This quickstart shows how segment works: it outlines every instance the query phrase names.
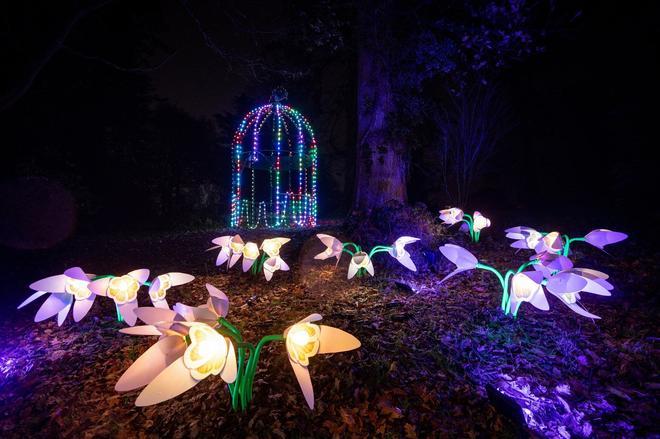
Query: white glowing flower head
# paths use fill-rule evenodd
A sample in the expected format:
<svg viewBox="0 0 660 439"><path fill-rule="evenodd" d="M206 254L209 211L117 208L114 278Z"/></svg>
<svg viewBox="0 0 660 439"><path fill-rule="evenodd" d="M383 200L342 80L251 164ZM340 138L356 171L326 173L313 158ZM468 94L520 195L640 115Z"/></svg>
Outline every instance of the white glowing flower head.
<svg viewBox="0 0 660 439"><path fill-rule="evenodd" d="M154 301L161 300L165 298L167 291L172 285L170 276L167 274L157 276L158 282L158 289L149 289L149 294L153 302Z"/></svg>
<svg viewBox="0 0 660 439"><path fill-rule="evenodd" d="M306 322L293 325L288 331L286 338L286 345L287 351L291 360L303 366L309 366L309 359L318 353L320 344L320 327L315 324Z"/></svg>
<svg viewBox="0 0 660 439"><path fill-rule="evenodd" d="M92 294L88 287L89 280L83 280L79 279L71 278L67 276L65 283L65 292L74 296L75 300L84 300L89 298Z"/></svg>
<svg viewBox="0 0 660 439"><path fill-rule="evenodd" d="M201 380L210 375L218 375L224 368L227 360L228 350L228 345L227 340L211 327L202 323L198 323L191 326L188 335L190 339L190 343L186 349L183 358L184 366L188 368L193 379L197 380Z"/></svg>
<svg viewBox="0 0 660 439"><path fill-rule="evenodd" d="M365 269L372 277L374 274L373 264L368 254L363 251L361 251L354 254L349 265L348 275L348 279L352 279L360 269Z"/></svg>
<svg viewBox="0 0 660 439"><path fill-rule="evenodd" d="M453 225L463 220L464 213L461 209L455 207L447 209L441 210L439 217L443 222L443 224L448 225Z"/></svg>
<svg viewBox="0 0 660 439"><path fill-rule="evenodd" d="M491 223L490 219L489 219L482 215L479 211L475 211L474 213L473 220L473 230L476 232L480 232L481 230L485 228L490 227Z"/></svg>
<svg viewBox="0 0 660 439"><path fill-rule="evenodd" d="M405 248L406 245L420 240L416 238L408 236L402 236L397 239L388 253L394 258L407 268L412 271L417 271L416 267L411 258L409 252Z"/></svg>
<svg viewBox="0 0 660 439"><path fill-rule="evenodd" d="M140 283L134 278L129 275L125 275L110 279L107 292L107 296L113 299L118 304L122 304L136 300L138 291L140 287Z"/></svg>
<svg viewBox="0 0 660 439"><path fill-rule="evenodd" d="M260 248L270 257L274 257L279 256L281 247L286 243L290 241L290 238L277 237L275 238L265 239L262 243Z"/></svg>

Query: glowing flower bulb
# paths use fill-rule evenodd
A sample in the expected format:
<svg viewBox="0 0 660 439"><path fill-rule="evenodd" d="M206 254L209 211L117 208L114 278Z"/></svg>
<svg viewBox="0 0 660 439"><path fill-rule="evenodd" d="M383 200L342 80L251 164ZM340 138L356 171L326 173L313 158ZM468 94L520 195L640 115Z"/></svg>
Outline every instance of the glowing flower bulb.
<svg viewBox="0 0 660 439"><path fill-rule="evenodd" d="M306 401L312 410L314 406L314 392L308 368L310 358L318 354L327 354L347 351L360 347L360 341L352 335L342 330L329 326L310 323L323 319L319 314L313 314L289 327L284 333L286 349L288 354L289 360Z"/></svg>
<svg viewBox="0 0 660 439"><path fill-rule="evenodd" d="M511 288L510 299L512 314L517 314L518 309L522 302L527 302L539 309L545 311L549 310L549 305L542 286L543 277L543 273L536 271L529 271L517 273L511 278Z"/></svg>
<svg viewBox="0 0 660 439"><path fill-rule="evenodd" d="M264 260L263 269L264 275L267 281L270 281L275 271L281 270L284 271L288 271L289 267L283 259L278 256L269 258L265 261Z"/></svg>
<svg viewBox="0 0 660 439"><path fill-rule="evenodd" d="M417 238L406 236L402 236L396 240L389 252L389 254L407 268L412 271L417 271L416 267L412 260L411 260L409 252L405 249L405 245L418 241L420 240Z"/></svg>
<svg viewBox="0 0 660 439"><path fill-rule="evenodd" d="M564 243L559 232L555 231L547 234L541 239L535 248L535 251L538 253L546 252L551 253L558 253L562 251Z"/></svg>
<svg viewBox="0 0 660 439"><path fill-rule="evenodd" d="M448 225L453 225L463 220L463 216L464 214L462 210L458 208L454 207L448 209L440 210L439 218L443 221L443 224Z"/></svg>
<svg viewBox="0 0 660 439"><path fill-rule="evenodd" d="M149 295L153 305L156 307L168 309L169 307L166 298L167 293L170 288L190 282L194 280L194 276L185 273L172 272L164 274L158 276L153 280L149 289Z"/></svg>
<svg viewBox="0 0 660 439"><path fill-rule="evenodd" d="M251 268L255 260L259 257L260 253L259 249L256 243L250 242L246 243L242 250L243 257L243 261L242 268L244 272Z"/></svg>
<svg viewBox="0 0 660 439"><path fill-rule="evenodd" d="M491 226L491 220L482 215L479 211L475 211L474 213L473 220L473 228L474 232L479 232L483 229Z"/></svg>
<svg viewBox="0 0 660 439"><path fill-rule="evenodd" d="M316 255L313 259L323 260L327 259L331 257L336 257L338 263L342 254L343 247L343 243L334 237L329 235L323 234L316 234L317 238L327 247L324 251Z"/></svg>
<svg viewBox="0 0 660 439"><path fill-rule="evenodd" d="M65 292L69 294L73 295L76 300L83 300L88 298L93 294L88 288L89 281L71 278L67 277L65 285Z"/></svg>
<svg viewBox="0 0 660 439"><path fill-rule="evenodd" d="M506 237L510 239L514 239L514 242L510 246L514 248L525 249L534 249L543 237L541 233L532 228L523 226L517 226L506 230Z"/></svg>
<svg viewBox="0 0 660 439"><path fill-rule="evenodd" d="M276 238L265 239L262 243L260 247L269 257L274 257L279 256L279 253L282 246L291 240L288 238L276 237Z"/></svg>
<svg viewBox="0 0 660 439"><path fill-rule="evenodd" d="M133 326L138 318L135 314L135 310L138 306L137 299L137 294L140 287L147 281L150 271L147 269L139 269L122 276L109 278L102 278L89 283L88 287L93 293L97 295L110 297L114 300L119 312L129 326Z"/></svg>
<svg viewBox="0 0 660 439"><path fill-rule="evenodd" d="M62 274L49 277L38 281L30 285L30 288L36 291L18 306L19 309L48 293L49 295L35 315L35 323L57 315L58 325L62 325L72 307L73 311L74 321L79 322L90 310L95 298L88 286L92 275L88 275L79 267L73 267L68 269Z"/></svg>
<svg viewBox="0 0 660 439"><path fill-rule="evenodd" d="M188 335L191 341L184 354L183 359L184 365L188 368L193 379L197 380L201 380L212 374L217 376L224 368L227 357L228 347L226 339L209 326L202 323L191 325Z"/></svg>
<svg viewBox="0 0 660 439"><path fill-rule="evenodd" d="M112 278L110 281L107 292L107 296L115 300L116 304L123 304L127 302L134 301L137 297L137 293L140 286L137 280L128 275L124 275L124 276Z"/></svg>
<svg viewBox="0 0 660 439"><path fill-rule="evenodd" d="M349 279L353 278L359 269L364 269L372 276L374 275L374 271L373 264L369 256L366 252L361 251L354 254L349 265L348 275L347 278Z"/></svg>

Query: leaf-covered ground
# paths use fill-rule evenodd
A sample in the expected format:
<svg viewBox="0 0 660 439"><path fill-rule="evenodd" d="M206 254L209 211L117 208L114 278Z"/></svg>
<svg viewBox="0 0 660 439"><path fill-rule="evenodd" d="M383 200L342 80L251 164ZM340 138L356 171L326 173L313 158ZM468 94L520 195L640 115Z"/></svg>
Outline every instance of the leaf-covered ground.
<svg viewBox="0 0 660 439"><path fill-rule="evenodd" d="M655 257L640 256L633 242L612 250L616 257L582 247L576 249L577 266L596 268L609 273L616 288L612 297L586 297L585 306L603 319L595 322L576 315L551 297L550 313L524 307L517 320L500 315L500 287L493 275L482 271L463 273L440 287L437 281L453 268L440 256L409 247L422 270L411 274L391 263L387 254L375 256L375 278L346 280L348 257L336 269L333 262L311 259L324 248L311 232L298 233L281 251L293 270L276 273L270 284L235 267L228 271L214 267L215 253L202 252L217 233L198 233L184 235L78 241L36 260L34 252L12 255L13 269L5 273L5 306L1 329L5 338L0 354L0 437L189 437L213 435L239 437L458 437L539 435L549 437L640 437L659 435L657 412L659 380L657 368L658 314ZM130 363L155 342L155 337L135 337L119 333L111 301L98 299L88 317L77 325L70 316L61 328L53 320L36 324L32 322L38 303L18 311L10 310L28 294L27 284L72 265L82 265L88 272L117 274L146 266L155 274L170 271L189 271L197 277L193 283L170 290L167 299L197 306L206 300L205 282L225 290L231 301L229 317L250 341L277 332L313 311L324 315L324 323L349 331L363 342L359 351L313 357L310 368L316 394L316 410L308 410L287 360L283 343L269 345L263 353L256 378L252 408L244 413L231 413L227 388L218 377L212 377L171 401L141 409L133 405L138 392L116 394L114 384ZM481 261L500 268L518 266L528 255L513 253L501 235L494 233L476 246L449 234L442 242L459 242L474 252ZM247 232L244 237L259 241L265 235ZM148 297L143 290L139 301L147 307Z"/></svg>

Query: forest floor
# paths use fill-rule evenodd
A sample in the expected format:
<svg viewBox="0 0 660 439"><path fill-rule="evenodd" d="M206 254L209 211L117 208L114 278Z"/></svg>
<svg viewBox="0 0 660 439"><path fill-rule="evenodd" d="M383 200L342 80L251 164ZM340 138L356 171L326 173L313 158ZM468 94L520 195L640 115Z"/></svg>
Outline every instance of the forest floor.
<svg viewBox="0 0 660 439"><path fill-rule="evenodd" d="M334 260L312 260L324 248L311 231L293 234L294 240L282 247L282 255L291 266L291 272L276 272L271 282L240 271L239 264L229 271L214 266L216 252L203 252L218 233L204 232L123 239L77 241L35 261L33 252L14 255L3 286L4 318L0 327L5 338L0 353L0 437L189 437L214 435L232 437L512 437L528 435L546 437L651 437L660 435L658 357L657 257L639 255L633 244L621 243L608 255L591 248L576 248L577 265L607 271L615 288L612 297L588 297L585 301L590 311L603 317L598 322L576 315L552 297L549 313L526 306L515 320L499 312L500 289L495 277L484 271L465 272L439 287L437 282L454 267L440 256L417 273L407 272L383 252L374 258L375 277L346 280L348 257L335 268ZM61 328L54 320L32 323L38 304L11 312L28 294L29 282L57 273L74 264L92 272L120 274L138 268L150 268L153 274L175 271L191 272L197 279L168 292L168 301L197 305L206 301L205 282L224 290L230 299L229 319L253 342L265 334L280 333L290 324L313 312L323 314L323 323L346 330L362 341L360 350L314 357L309 366L317 398L314 412L307 408L281 342L268 345L259 364L251 409L243 413L232 413L227 388L218 376L207 378L193 389L172 400L145 409L133 406L139 391L120 394L114 391L115 382L137 357L156 341L156 337L135 337L116 332L125 325L116 321L112 302L98 298L89 315L76 325L70 316ZM501 268L518 266L529 254L514 254L501 234L486 232L481 243L471 245L450 231L443 241L463 244L486 263ZM243 238L260 241L264 233L246 232ZM414 244L407 247L416 261L421 257ZM148 306L148 295L142 291L140 304ZM329 227L317 231L334 233Z"/></svg>

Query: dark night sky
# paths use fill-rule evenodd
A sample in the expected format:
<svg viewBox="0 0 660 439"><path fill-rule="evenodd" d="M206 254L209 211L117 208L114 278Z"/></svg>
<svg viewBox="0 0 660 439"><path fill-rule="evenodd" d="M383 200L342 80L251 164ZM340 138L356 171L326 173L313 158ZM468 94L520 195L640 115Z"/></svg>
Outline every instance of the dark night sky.
<svg viewBox="0 0 660 439"><path fill-rule="evenodd" d="M281 31L300 25L295 2L227 2L220 8L213 2L188 2L205 31L220 49L232 54L229 62L205 44L204 37L181 1L109 2L77 23L64 43L80 52L101 59L84 58L64 49L57 52L36 78L29 92L5 112L1 121L6 151L2 193L18 193L24 178L44 177L51 183L63 186L81 230L140 230L154 226L169 228L217 223L226 210L229 169L226 165L226 149L231 129L245 112L267 100L271 88L282 83L290 90L290 103L302 110L316 128L321 150L321 214L342 217L351 201L355 130L355 53L318 55L313 61L305 52L282 58L276 48L271 60L297 68L309 61L318 66L311 76L295 81L276 81L260 73L250 76L240 58L250 59L254 50L270 45ZM583 12L548 37L545 53L515 64L497 78L518 120L516 128L500 143L476 188L472 202L492 211L509 209L515 212L553 212L554 218L575 215L594 220L605 218L606 228L625 223L620 217L625 209L646 211L645 223L658 221L655 166L649 158L655 142L657 79L657 3L610 1L575 4ZM66 8L40 7L28 4L15 6L2 18L4 38L12 46L5 74L17 73L48 30L51 18L64 14ZM106 200L119 198L142 199L127 206L137 212L128 219L108 221L110 213ZM424 179L414 174L409 190L412 201L425 201L432 210L442 206L423 189ZM153 72L122 72L104 62L108 60L120 66L156 66L173 53L170 59ZM199 207L193 187L212 187L209 205ZM117 163L116 174L98 175L97 163ZM185 200L170 192L171 185L190 195ZM6 228L26 219L6 218ZM12 211L26 201L14 202L4 207ZM140 207L149 199L152 216ZM147 162L158 172L143 173ZM180 216L187 211L196 213L190 217Z"/></svg>

